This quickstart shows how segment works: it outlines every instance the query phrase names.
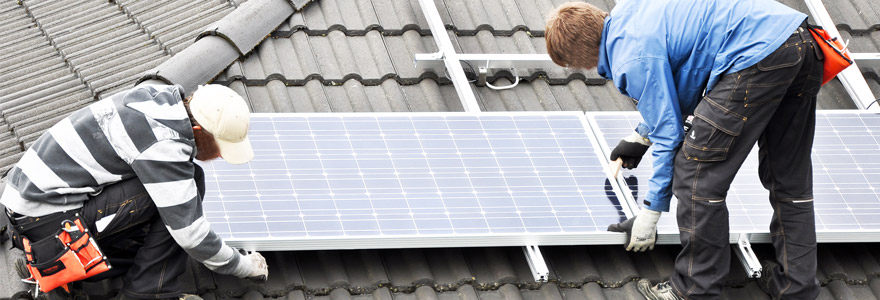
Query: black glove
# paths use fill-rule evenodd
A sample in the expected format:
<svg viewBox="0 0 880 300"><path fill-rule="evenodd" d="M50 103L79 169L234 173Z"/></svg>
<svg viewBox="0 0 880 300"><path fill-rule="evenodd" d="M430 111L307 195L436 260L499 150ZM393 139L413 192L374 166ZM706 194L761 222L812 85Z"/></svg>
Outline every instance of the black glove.
<svg viewBox="0 0 880 300"><path fill-rule="evenodd" d="M643 156L651 145L651 143L637 133L633 132L631 135L621 140L618 144L612 151L610 155L610 160L614 161L621 157L623 163L622 167L629 169L636 168L640 162Z"/></svg>

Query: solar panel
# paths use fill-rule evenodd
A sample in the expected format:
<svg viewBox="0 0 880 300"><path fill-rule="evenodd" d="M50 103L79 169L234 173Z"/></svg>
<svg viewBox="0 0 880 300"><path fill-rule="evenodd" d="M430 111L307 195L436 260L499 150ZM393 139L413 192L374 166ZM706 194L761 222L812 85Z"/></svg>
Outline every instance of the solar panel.
<svg viewBox="0 0 880 300"><path fill-rule="evenodd" d="M619 243L623 240L617 235L605 233L606 226L624 219L628 210L617 199L618 187L608 181L607 168L598 158L593 138L582 113L540 113L350 114L253 114L249 136L255 151L255 160L243 165L231 165L219 160L201 164L206 172L207 193L204 202L205 215L215 231L231 244L269 250L526 245L535 244Z"/></svg>
<svg viewBox="0 0 880 300"><path fill-rule="evenodd" d="M880 198L874 185L880 183L880 137L880 115L861 112L835 111L820 111L817 115L816 135L812 155L814 174L814 191L817 233L817 238L823 242L846 241L879 241L880 236ZM736 176L728 194L727 204L730 215L730 233L769 233L768 225L773 213L768 201L768 193L759 181L757 173L758 166L757 151L755 146ZM636 112L618 113L593 113L588 117L600 141L600 146L606 153L634 129L641 120L641 116ZM652 158L650 150L643 158L639 168L632 170L622 170L619 180L631 204L643 202L652 172ZM658 232L662 243L678 243L675 216L677 200L673 197L670 212L663 215L658 225ZM767 241L769 237L765 235L756 241Z"/></svg>

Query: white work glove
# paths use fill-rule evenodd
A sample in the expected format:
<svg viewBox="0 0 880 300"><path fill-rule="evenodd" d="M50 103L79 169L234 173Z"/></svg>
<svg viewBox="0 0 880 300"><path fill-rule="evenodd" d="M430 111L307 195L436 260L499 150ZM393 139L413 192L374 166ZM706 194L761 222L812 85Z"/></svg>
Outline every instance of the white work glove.
<svg viewBox="0 0 880 300"><path fill-rule="evenodd" d="M243 278L258 282L264 282L267 280L268 272L268 267L265 259L260 253L256 252L252 252L248 253L244 252L243 251L241 259L246 269Z"/></svg>
<svg viewBox="0 0 880 300"><path fill-rule="evenodd" d="M653 250L656 239L656 225L662 213L645 208L643 208L637 216L620 223L609 225L607 231L627 233L626 242L624 245L627 251L644 252L642 251Z"/></svg>

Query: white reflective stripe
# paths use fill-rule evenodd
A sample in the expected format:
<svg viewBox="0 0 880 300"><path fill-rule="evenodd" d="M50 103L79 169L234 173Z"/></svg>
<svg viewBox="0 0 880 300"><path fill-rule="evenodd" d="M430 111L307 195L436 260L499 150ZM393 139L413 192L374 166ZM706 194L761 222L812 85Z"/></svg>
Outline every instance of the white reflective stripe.
<svg viewBox="0 0 880 300"><path fill-rule="evenodd" d="M54 173L39 157L33 149L28 149L20 160L17 165L33 184L42 191L45 192L53 191L59 188L67 188L70 186Z"/></svg>
<svg viewBox="0 0 880 300"><path fill-rule="evenodd" d="M717 203L724 202L724 200L708 200L709 203Z"/></svg>
<svg viewBox="0 0 880 300"><path fill-rule="evenodd" d="M101 129L120 158L130 164L133 162L134 158L139 155L139 151L129 136L122 121L111 100L113 98L109 98L95 103L90 106L94 116Z"/></svg>
<svg viewBox="0 0 880 300"><path fill-rule="evenodd" d="M79 136L70 120L66 118L48 130L55 140L61 147L78 165L84 169L96 180L98 184L102 184L112 182L117 182L121 180L121 176L109 172L105 169L97 162L92 154Z"/></svg>
<svg viewBox="0 0 880 300"><path fill-rule="evenodd" d="M150 118L160 120L179 120L188 119L188 116L182 102L172 105L162 104L152 101L145 101L141 102L128 103L127 106L141 112Z"/></svg>
<svg viewBox="0 0 880 300"><path fill-rule="evenodd" d="M186 179L184 180L166 182L143 184L157 207L169 207L185 203L191 200L197 196L197 190L195 182L193 179ZM157 172L161 172L161 170L156 170Z"/></svg>
<svg viewBox="0 0 880 300"><path fill-rule="evenodd" d="M237 253L230 247L224 244L218 253L206 260L202 262L207 268L211 270L215 270L228 264ZM243 264L239 263L239 267Z"/></svg>
<svg viewBox="0 0 880 300"><path fill-rule="evenodd" d="M66 195L75 194L79 194L92 193L96 191L95 188L91 187L82 187L78 188L58 188L53 191L58 192L56 193Z"/></svg>
<svg viewBox="0 0 880 300"><path fill-rule="evenodd" d="M210 231L210 226L206 219L202 216L187 227L176 230L172 230L170 227L166 226L174 239L183 249L192 249L198 246L206 237Z"/></svg>
<svg viewBox="0 0 880 300"><path fill-rule="evenodd" d="M790 201L793 203L799 203L812 202L815 200L811 199L809 200L800 200Z"/></svg>
<svg viewBox="0 0 880 300"><path fill-rule="evenodd" d="M0 203L1 203L14 211L19 207L13 207L17 204L26 202L26 200L21 197L19 191L13 186L7 182L4 188L2 193L0 193Z"/></svg>
<svg viewBox="0 0 880 300"><path fill-rule="evenodd" d="M61 211L72 210L82 207L82 203L76 203L60 205L51 204L23 199L20 195L19 191L9 183L7 183L0 199L0 203L4 205L9 209L15 212L23 215L36 217L43 216Z"/></svg>
<svg viewBox="0 0 880 300"><path fill-rule="evenodd" d="M156 143L142 153L136 159L140 161L155 161L180 162L189 161L190 155L193 151L192 147L189 145L184 143L171 140L164 140Z"/></svg>

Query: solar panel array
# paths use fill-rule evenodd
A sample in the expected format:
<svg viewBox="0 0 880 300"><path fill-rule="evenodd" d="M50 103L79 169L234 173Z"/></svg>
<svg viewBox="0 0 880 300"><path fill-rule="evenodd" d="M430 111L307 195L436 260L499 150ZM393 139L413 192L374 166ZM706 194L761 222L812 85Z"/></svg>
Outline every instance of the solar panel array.
<svg viewBox="0 0 880 300"><path fill-rule="evenodd" d="M880 180L880 141L880 114L854 112L818 112L816 131L812 157L814 174L814 192L817 227L820 239L834 240L844 238L833 234L847 232L860 233L880 230L880 196L877 191ZM732 183L727 200L730 217L731 232L752 233L767 233L772 212L768 199L768 193L761 184L757 175L758 162L757 151L753 150ZM606 150L616 145L620 139L629 134L642 118L637 112L627 113L599 113L590 115L591 122L598 127L597 135ZM627 181L627 185L636 195L634 203L642 203L652 171L651 164L652 160L650 150L643 159L639 168L632 170L622 170L622 175ZM657 226L660 234L677 234L674 210L677 202L674 198L670 213L665 214Z"/></svg>
<svg viewBox="0 0 880 300"><path fill-rule="evenodd" d="M205 168L207 192L204 202L205 215L215 231L227 240L358 238L397 236L486 236L599 233L614 237L604 232L607 225L625 219L624 213L591 140L584 115L576 113L554 113L450 114L321 114L252 115L249 137L255 150L255 159L248 164L231 165L219 160L200 164Z"/></svg>
<svg viewBox="0 0 880 300"><path fill-rule="evenodd" d="M818 231L880 230L880 172L880 114L864 113L821 113L817 115L816 133L813 150L814 192Z"/></svg>

